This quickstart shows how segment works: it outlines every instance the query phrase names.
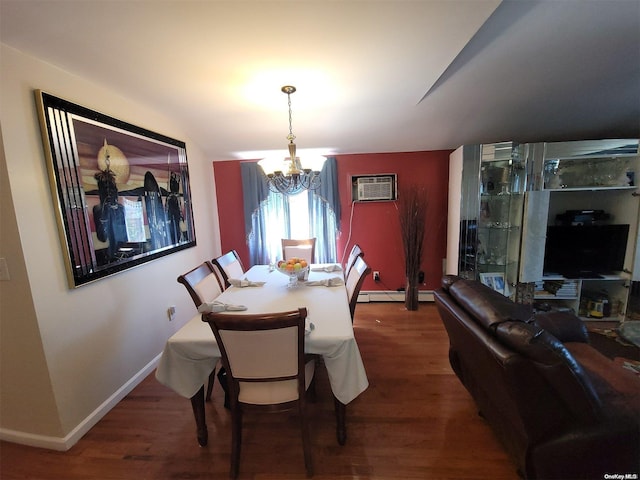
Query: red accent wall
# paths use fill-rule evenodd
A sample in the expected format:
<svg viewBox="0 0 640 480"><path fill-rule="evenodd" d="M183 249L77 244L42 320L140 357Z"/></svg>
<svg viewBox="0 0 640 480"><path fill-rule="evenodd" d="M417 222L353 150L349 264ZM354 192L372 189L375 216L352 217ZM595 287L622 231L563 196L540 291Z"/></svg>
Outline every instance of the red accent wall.
<svg viewBox="0 0 640 480"><path fill-rule="evenodd" d="M239 254L245 268L249 269L249 252L245 237L242 185L240 166L240 161L223 161L221 162L213 162L214 177L216 189L216 195L220 227L220 233L222 253L235 249Z"/></svg>
<svg viewBox="0 0 640 480"><path fill-rule="evenodd" d="M441 151L337 155L338 178L342 212L340 222L341 231L337 242L339 262L348 254L353 244L358 243L365 253L365 259L372 269L380 272L381 282L374 282L372 278L366 278L362 290L396 290L405 286L404 263L397 211L395 202L351 202L351 175L397 173L399 197L407 185L415 184L424 185L428 193L427 229L425 239L422 269L425 273L425 281L421 288L429 290L436 289L439 285L443 270L442 263L446 253L447 199L449 150ZM222 250L236 249L247 267L249 256L245 239L240 168L240 161L213 162L220 222Z"/></svg>

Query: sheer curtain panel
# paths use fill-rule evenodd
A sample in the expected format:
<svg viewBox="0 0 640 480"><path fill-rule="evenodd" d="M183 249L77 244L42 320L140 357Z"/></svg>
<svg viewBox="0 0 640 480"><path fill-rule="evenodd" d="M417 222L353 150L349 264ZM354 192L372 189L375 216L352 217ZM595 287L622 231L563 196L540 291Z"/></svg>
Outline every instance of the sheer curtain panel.
<svg viewBox="0 0 640 480"><path fill-rule="evenodd" d="M328 157L320 173L321 185L316 191L307 191L308 219L291 218L290 202L296 200L292 197L270 191L264 174L260 166L254 162L245 162L241 164L244 204L245 230L251 265L264 264L275 261L281 257L281 238L290 238L292 221L299 222L309 221L309 237L316 237L316 261L323 263L337 262L336 235L339 227L340 207L337 178L337 163L335 157Z"/></svg>

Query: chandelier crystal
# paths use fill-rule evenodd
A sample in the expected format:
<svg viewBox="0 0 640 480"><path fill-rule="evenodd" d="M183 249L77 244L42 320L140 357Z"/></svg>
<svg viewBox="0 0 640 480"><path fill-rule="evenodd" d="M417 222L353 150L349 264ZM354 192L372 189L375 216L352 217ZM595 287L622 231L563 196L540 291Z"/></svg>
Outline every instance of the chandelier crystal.
<svg viewBox="0 0 640 480"><path fill-rule="evenodd" d="M300 158L296 154L296 145L294 142L295 136L292 130L292 119L291 96L297 89L293 86L284 86L280 89L283 93L287 94L289 119L289 133L286 138L289 140L288 148L289 156L284 159L284 164L281 170L268 168L265 162L259 162L267 177L268 184L271 191L288 195L293 195L299 193L304 190L316 190L321 184L320 176L320 171L309 168L303 168Z"/></svg>

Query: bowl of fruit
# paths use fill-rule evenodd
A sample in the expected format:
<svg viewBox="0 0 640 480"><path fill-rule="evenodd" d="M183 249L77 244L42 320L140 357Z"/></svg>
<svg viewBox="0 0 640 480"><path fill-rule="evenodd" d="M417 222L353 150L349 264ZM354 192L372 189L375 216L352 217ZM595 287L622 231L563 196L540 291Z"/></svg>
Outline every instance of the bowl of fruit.
<svg viewBox="0 0 640 480"><path fill-rule="evenodd" d="M296 285L298 280L305 280L307 277L309 269L308 263L302 258L293 257L287 260L280 260L277 264L277 270L283 274L289 276L290 280L290 285Z"/></svg>

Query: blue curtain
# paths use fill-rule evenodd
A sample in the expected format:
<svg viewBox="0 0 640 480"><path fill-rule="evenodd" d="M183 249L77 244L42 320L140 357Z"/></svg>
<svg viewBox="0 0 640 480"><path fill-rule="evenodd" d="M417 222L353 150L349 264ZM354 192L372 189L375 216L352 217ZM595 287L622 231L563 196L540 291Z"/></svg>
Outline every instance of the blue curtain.
<svg viewBox="0 0 640 480"><path fill-rule="evenodd" d="M282 194L270 192L264 175L260 166L254 162L245 162L240 164L243 189L245 231L251 265L266 264L282 256L280 238L290 238L290 212L288 198ZM317 238L316 247L316 261L322 263L337 262L336 237L340 215L340 206L337 179L337 163L335 157L330 157L325 161L321 174L321 185L317 190L308 192L310 236Z"/></svg>
<svg viewBox="0 0 640 480"><path fill-rule="evenodd" d="M337 162L335 157L328 157L324 164L320 174L321 184L319 188L308 192L309 217L310 223L310 237L317 237L315 255L317 263L333 263L337 262L336 234L339 229L340 209L340 203L337 178Z"/></svg>
<svg viewBox="0 0 640 480"><path fill-rule="evenodd" d="M279 256L280 246L269 245L268 236L270 232L274 235L282 235L278 238L287 238L289 234L289 207L283 195L271 194L261 167L255 162L245 162L240 164L243 189L244 213L245 232L249 253L250 266L261 264L267 264ZM280 233L273 231L275 226L280 226Z"/></svg>
<svg viewBox="0 0 640 480"><path fill-rule="evenodd" d="M245 231L248 236L252 230L252 216L258 209L263 201L267 199L269 193L269 189L264 175L259 165L254 162L244 162L240 164L243 189Z"/></svg>

